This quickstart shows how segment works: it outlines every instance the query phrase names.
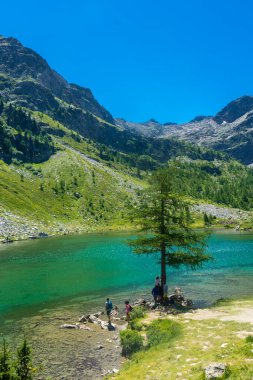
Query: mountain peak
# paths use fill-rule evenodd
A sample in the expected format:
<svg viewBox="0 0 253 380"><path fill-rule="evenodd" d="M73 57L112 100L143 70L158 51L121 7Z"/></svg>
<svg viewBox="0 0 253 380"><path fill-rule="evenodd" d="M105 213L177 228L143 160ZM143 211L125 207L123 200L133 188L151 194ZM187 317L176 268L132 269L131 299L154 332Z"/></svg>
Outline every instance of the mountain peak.
<svg viewBox="0 0 253 380"><path fill-rule="evenodd" d="M22 45L16 38L12 37L5 37L1 35L0 36L0 44L3 44L15 46L15 45L18 46L22 46Z"/></svg>
<svg viewBox="0 0 253 380"><path fill-rule="evenodd" d="M245 95L233 101L232 101L220 111L218 112L214 118L214 119L217 123L222 124L223 121L230 123L234 121L245 114L246 113L252 110L253 110L253 96Z"/></svg>
<svg viewBox="0 0 253 380"><path fill-rule="evenodd" d="M22 45L17 39L10 37L7 38L3 37L0 40L0 71L3 75L0 79L0 93L7 101L10 97L15 104L44 112L50 106L51 112L56 112L60 105L59 99L78 108L80 108L93 114L110 123L114 123L113 118L109 112L96 101L90 89L73 84L69 84L64 78L51 68L44 58L43 58L33 50Z"/></svg>

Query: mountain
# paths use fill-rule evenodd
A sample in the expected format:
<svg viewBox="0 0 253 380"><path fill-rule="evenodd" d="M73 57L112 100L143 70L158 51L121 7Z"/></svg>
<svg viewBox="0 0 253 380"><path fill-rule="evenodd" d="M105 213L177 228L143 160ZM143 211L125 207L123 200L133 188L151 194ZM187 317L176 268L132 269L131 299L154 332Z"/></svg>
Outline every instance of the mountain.
<svg viewBox="0 0 253 380"><path fill-rule="evenodd" d="M168 124L164 125L157 123L150 125L146 123L133 123L125 122L120 124L123 128L133 130L138 133L147 137L150 136L163 139L170 138L174 138L196 144L226 153L235 158L248 165L253 163L253 96L244 96L231 102L214 116L198 116L190 122L181 124Z"/></svg>
<svg viewBox="0 0 253 380"><path fill-rule="evenodd" d="M0 53L1 93L4 98L12 101L17 105L27 107L34 110L55 112L61 107L63 102L70 104L75 108L80 108L81 110L90 112L108 122L113 124L113 118L110 113L95 100L90 89L81 87L74 84L70 84L56 72L50 68L46 61L42 57L32 50L23 46L19 41L13 38L8 38L0 37Z"/></svg>
<svg viewBox="0 0 253 380"><path fill-rule="evenodd" d="M76 132L83 137L104 145L115 152L121 152L122 159L142 169L152 169L178 155L187 155L200 159L203 153L198 148L174 139L166 138L162 140L152 138L161 134L162 128L157 121L151 120L144 124L149 131L148 135L141 135L140 131L131 127L131 123L127 123L122 120L115 120L109 112L96 101L90 89L84 88L74 84L70 84L56 72L50 68L46 61L35 52L23 46L20 42L13 38L0 37L0 93L5 103L28 110L37 120L37 125L41 124L38 113L48 116L68 129ZM65 132L61 129L53 128L45 124L40 126L43 130L63 137ZM204 157L218 155L203 149Z"/></svg>
<svg viewBox="0 0 253 380"><path fill-rule="evenodd" d="M246 209L251 208L251 192L247 192L247 185L253 184L253 177L250 169L234 165L226 154L211 149L215 135L212 131L208 141L207 136L211 129L224 129L224 122L220 124L211 117L198 117L191 123L180 125L169 122L163 125L154 119L141 123L133 123L120 119L114 119L110 112L100 105L90 90L68 82L48 66L46 61L31 49L25 48L17 39L0 37L0 223L0 239L13 236L25 237L56 233L125 228L128 224L125 218L129 205L135 203L139 190L146 186L146 179L151 171L165 165L170 161L176 159L177 166L181 167L187 195L194 198L219 202L231 206L239 206ZM250 120L251 111L240 116L241 124ZM177 178L175 192L182 188L183 179ZM224 115L232 112L230 108L224 111ZM229 187L231 196L227 197L226 192ZM236 168L236 179L231 175ZM240 186L240 195L237 191Z"/></svg>

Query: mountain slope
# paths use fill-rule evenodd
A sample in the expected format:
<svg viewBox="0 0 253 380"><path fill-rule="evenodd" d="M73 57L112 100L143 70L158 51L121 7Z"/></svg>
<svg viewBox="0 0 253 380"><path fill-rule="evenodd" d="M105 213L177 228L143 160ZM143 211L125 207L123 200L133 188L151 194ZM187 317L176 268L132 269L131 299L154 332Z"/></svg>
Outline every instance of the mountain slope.
<svg viewBox="0 0 253 380"><path fill-rule="evenodd" d="M92 113L106 121L113 123L113 119L109 112L102 107L94 98L89 88L83 88L74 84L70 84L56 72L50 68L46 61L31 49L25 47L17 40L13 38L8 38L0 37L0 72L2 75L2 96L12 100L18 105L28 106L33 109L46 110L60 107L60 100L79 108Z"/></svg>
<svg viewBox="0 0 253 380"><path fill-rule="evenodd" d="M191 122L180 124L175 124L169 123L165 125L157 123L130 123L123 120L117 120L117 123L123 128L134 131L145 136L152 136L158 138L174 138L196 144L227 153L233 157L248 165L253 163L253 97L249 96L244 96L230 103L213 117L209 116L208 117L202 116L197 117Z"/></svg>
<svg viewBox="0 0 253 380"><path fill-rule="evenodd" d="M245 191L245 184L253 183L251 171L245 171L242 165L235 169L239 180L232 183L226 179L233 173L233 166L229 161L228 156L208 148L224 141L220 138L233 124L235 132L237 126L250 121L251 111L229 124L220 124L212 118L199 117L189 124L178 126L172 123L160 124L153 119L143 124L130 123L123 120L115 120L94 98L90 90L70 84L48 66L45 60L32 50L24 47L15 39L0 37L0 236L5 238L10 235L23 236L38 235L38 231L52 233L122 228L126 228L125 216L129 205L135 202L139 189L146 186L145 179L151 171L176 158L181 167L182 178L175 182L175 192L185 186L185 195L205 201L217 202L236 207L251 208L251 192ZM226 192L228 187L232 197L226 197ZM200 143L204 146L189 143L189 141ZM222 150L229 151L231 145L229 145ZM238 187L244 190L238 195ZM214 173L205 173L206 168ZM219 196L210 188L210 183Z"/></svg>

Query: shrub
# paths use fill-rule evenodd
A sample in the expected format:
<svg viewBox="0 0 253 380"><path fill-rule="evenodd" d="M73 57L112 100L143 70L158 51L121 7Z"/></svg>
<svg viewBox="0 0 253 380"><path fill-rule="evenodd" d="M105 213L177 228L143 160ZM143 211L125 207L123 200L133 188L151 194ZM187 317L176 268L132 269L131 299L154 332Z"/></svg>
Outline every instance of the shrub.
<svg viewBox="0 0 253 380"><path fill-rule="evenodd" d="M120 332L120 339L122 347L122 354L125 356L130 356L134 353L142 349L143 347L143 340L142 336L140 336L138 332L133 330L128 329Z"/></svg>
<svg viewBox="0 0 253 380"><path fill-rule="evenodd" d="M131 312L131 319L143 318L145 315L145 309L141 306L140 306L133 308L133 310Z"/></svg>
<svg viewBox="0 0 253 380"><path fill-rule="evenodd" d="M180 334L181 328L179 324L173 321L169 320L156 320L147 328L147 332L148 346L150 347L155 346L159 344L168 342Z"/></svg>
<svg viewBox="0 0 253 380"><path fill-rule="evenodd" d="M140 331L142 330L142 324L139 320L138 322L138 319L132 319L134 320L130 320L128 326L131 330L135 330Z"/></svg>
<svg viewBox="0 0 253 380"><path fill-rule="evenodd" d="M28 345L26 339L24 341L21 346L17 350L17 356L13 358L13 353L9 351L9 350L4 339L3 340L3 345L1 350L0 348L0 380L33 380L33 373L37 370L32 367L31 356L31 349Z"/></svg>
<svg viewBox="0 0 253 380"><path fill-rule="evenodd" d="M250 335L245 338L246 343L253 343L253 335Z"/></svg>
<svg viewBox="0 0 253 380"><path fill-rule="evenodd" d="M142 329L142 325L140 321L137 320L145 316L145 311L144 307L139 306L134 308L133 309L130 314L130 318L131 318L129 322L128 327L133 330L141 331Z"/></svg>

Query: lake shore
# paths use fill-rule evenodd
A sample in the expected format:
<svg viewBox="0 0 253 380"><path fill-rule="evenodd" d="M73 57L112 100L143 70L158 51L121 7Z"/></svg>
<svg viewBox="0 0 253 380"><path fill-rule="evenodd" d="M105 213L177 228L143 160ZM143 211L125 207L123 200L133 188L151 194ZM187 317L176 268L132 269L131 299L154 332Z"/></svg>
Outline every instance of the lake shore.
<svg viewBox="0 0 253 380"><path fill-rule="evenodd" d="M137 229L133 226L128 224L100 225L85 225L77 224L73 221L66 224L53 220L45 223L38 220L34 221L24 217L19 216L10 212L1 210L0 219L0 243L10 243L14 241L18 241L48 237L79 234L90 233L117 232L130 232ZM217 225L214 225L210 228L219 229L223 229L225 228L238 231L250 231L253 229L247 225L247 227L240 226L245 224L249 218L252 218L252 212L210 204L199 203L193 206L193 210L202 213L206 213L216 218L222 222Z"/></svg>
<svg viewBox="0 0 253 380"><path fill-rule="evenodd" d="M66 308L52 311L17 321L11 330L8 339L13 345L20 341L24 333L32 347L34 363L39 369L35 376L35 380L53 379L58 380L62 379L69 380L86 380L91 379L100 380L107 376L119 379L130 379L134 370L139 379L144 379L152 365L143 367L141 360L145 360L145 353L141 354L139 370L135 360L130 361L122 356L119 335L120 331L127 327L125 321L120 319L123 315L123 310L113 321L116 330L103 329L100 324L87 322L78 322L81 316ZM147 325L156 320L170 319L187 327L186 334L195 328L201 338L196 343L196 336L191 335L191 340L187 340L188 345L193 351L192 355L196 356L195 361L190 361L185 357L184 372L191 371L194 362L199 370L199 363L202 357L203 366L207 365L213 355L217 354L219 349L224 350L232 339L240 343L249 335L253 335L253 300L246 299L221 302L210 308L185 310L177 312L174 308L173 313L168 313L158 309L154 310L148 310L142 324ZM174 360L172 357L171 362L159 360L160 365L159 369L163 374L164 366L170 365L170 370L174 370ZM174 347L173 356L178 357L179 363L183 362L180 356L185 354L178 344L176 350ZM77 325L77 328L60 328L64 325ZM106 321L106 315L100 315L99 319ZM216 335L206 335L216 329ZM199 344L203 345L202 349L195 349ZM207 356L204 347L208 347L209 352ZM229 362L227 356L225 362ZM202 351L202 356L198 357ZM123 365L128 362L127 366Z"/></svg>
<svg viewBox="0 0 253 380"><path fill-rule="evenodd" d="M198 309L169 315L158 310L148 312L144 318L138 321L142 328L139 334L145 338L146 345L143 350L134 354L131 360L123 366L117 375L110 375L105 379L130 380L136 377L140 380L151 379L186 379L196 380L214 378L218 377L209 376L211 372L220 372L220 378L228 378L232 380L241 379L251 379L253 371L253 299L217 302L216 306L206 309ZM158 321L162 327L170 324L177 327L178 333L173 337L149 347L148 326L152 325L159 329ZM160 332L157 331L157 338Z"/></svg>

